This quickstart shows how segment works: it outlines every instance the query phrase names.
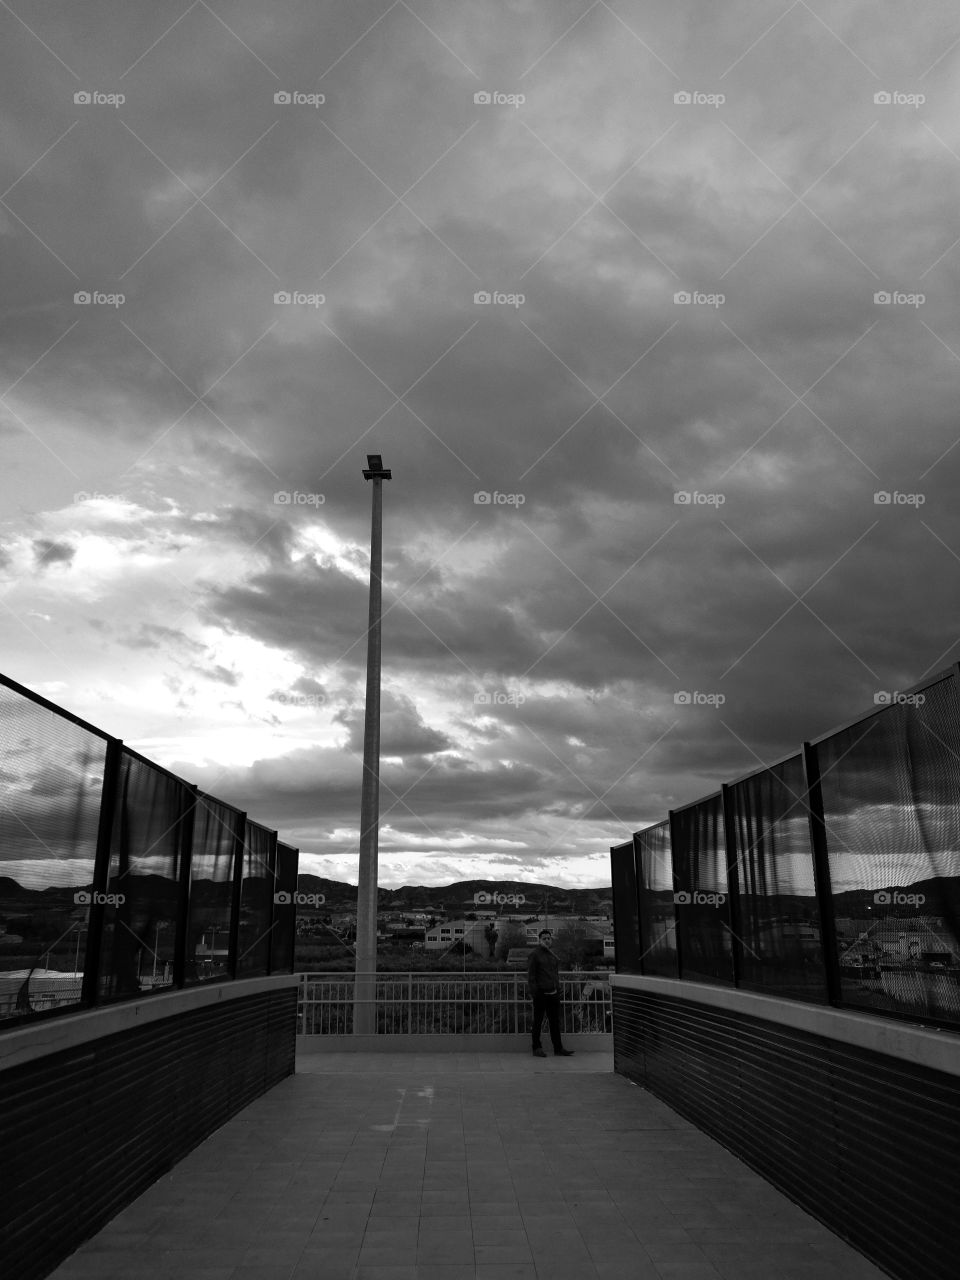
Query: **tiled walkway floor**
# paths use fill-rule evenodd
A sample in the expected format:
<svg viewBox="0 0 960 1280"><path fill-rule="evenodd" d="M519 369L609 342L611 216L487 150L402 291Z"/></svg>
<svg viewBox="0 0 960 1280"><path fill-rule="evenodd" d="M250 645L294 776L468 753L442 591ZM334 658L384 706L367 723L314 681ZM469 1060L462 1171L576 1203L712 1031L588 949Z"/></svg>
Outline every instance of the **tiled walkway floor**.
<svg viewBox="0 0 960 1280"><path fill-rule="evenodd" d="M222 1128L54 1272L56 1280L120 1277L127 1280L567 1280L883 1280L881 1273L728 1153L642 1089L613 1073L610 1053L538 1060L524 1054L328 1054L302 1055L297 1072Z"/></svg>

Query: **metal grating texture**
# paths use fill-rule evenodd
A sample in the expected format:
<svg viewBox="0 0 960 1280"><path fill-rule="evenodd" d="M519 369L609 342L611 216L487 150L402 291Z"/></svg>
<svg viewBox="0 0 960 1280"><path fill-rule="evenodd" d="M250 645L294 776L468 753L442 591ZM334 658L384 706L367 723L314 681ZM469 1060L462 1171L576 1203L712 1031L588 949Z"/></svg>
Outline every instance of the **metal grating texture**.
<svg viewBox="0 0 960 1280"><path fill-rule="evenodd" d="M0 1073L0 1149L16 1154L16 1173L0 1202L0 1236L4 1239L3 1273L17 1280L40 1280L207 1136L295 1069L296 988L236 999L178 1015Z"/></svg>
<svg viewBox="0 0 960 1280"><path fill-rule="evenodd" d="M955 1188L960 1184L960 1079L753 1017L651 993L614 989L614 1069L644 1086L751 1166L811 1214L899 1280L951 1280L956 1274Z"/></svg>
<svg viewBox="0 0 960 1280"><path fill-rule="evenodd" d="M669 819L635 834L637 879L639 894L639 941L643 974L678 977L676 919Z"/></svg>
<svg viewBox="0 0 960 1280"><path fill-rule="evenodd" d="M733 986L734 976L732 947L731 906L725 840L722 795L718 794L673 812L671 816L671 838L678 941L682 978Z"/></svg>
<svg viewBox="0 0 960 1280"><path fill-rule="evenodd" d="M956 678L951 675L818 742L815 748L821 780L825 840L829 861L832 910L840 975L840 995L845 1004L877 1012L907 1015L937 1022L960 1023L960 759L960 710Z"/></svg>
<svg viewBox="0 0 960 1280"><path fill-rule="evenodd" d="M827 1002L826 974L823 960L807 807L805 803L806 783L801 753L779 764L760 771L727 788L732 809L734 847L729 850L739 875L739 936L742 941L741 987L811 1002Z"/></svg>

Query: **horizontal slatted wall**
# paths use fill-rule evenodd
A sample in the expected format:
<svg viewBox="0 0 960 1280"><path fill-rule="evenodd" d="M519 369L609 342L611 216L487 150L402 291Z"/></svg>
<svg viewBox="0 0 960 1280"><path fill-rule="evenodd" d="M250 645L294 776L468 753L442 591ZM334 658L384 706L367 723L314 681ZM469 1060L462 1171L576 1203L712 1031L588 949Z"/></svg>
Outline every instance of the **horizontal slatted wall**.
<svg viewBox="0 0 960 1280"><path fill-rule="evenodd" d="M180 1014L0 1073L0 1148L12 1179L0 1202L0 1235L3 1239L3 1272L13 1280L39 1280L221 1125L295 1069L296 988L232 1000Z"/></svg>
<svg viewBox="0 0 960 1280"><path fill-rule="evenodd" d="M615 1070L640 1083L755 1169L802 1207L892 1275L903 1280L951 1280L956 1274L956 1188L960 1183L960 1078L732 1011L636 990L614 989Z"/></svg>

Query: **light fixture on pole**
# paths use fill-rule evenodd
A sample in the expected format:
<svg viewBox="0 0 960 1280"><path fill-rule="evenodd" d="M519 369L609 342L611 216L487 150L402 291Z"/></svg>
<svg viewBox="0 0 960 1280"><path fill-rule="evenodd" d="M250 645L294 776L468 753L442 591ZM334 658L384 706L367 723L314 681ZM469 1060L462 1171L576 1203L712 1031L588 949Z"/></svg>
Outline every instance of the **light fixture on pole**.
<svg viewBox="0 0 960 1280"><path fill-rule="evenodd" d="M382 535L382 481L392 479L391 471L383 467L381 455L368 455L364 478L373 481L366 697L360 831L354 1007L354 1034L373 1034L376 1030L376 970L380 723Z"/></svg>

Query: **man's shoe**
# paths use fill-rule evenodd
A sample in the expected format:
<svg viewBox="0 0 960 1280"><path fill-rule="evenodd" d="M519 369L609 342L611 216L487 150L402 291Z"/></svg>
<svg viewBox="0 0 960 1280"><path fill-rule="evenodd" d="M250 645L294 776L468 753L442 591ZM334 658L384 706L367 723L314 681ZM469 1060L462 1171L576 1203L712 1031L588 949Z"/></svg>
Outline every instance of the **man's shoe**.
<svg viewBox="0 0 960 1280"><path fill-rule="evenodd" d="M554 1056L574 1056L574 1052L564 1048L554 1051Z"/></svg>
<svg viewBox="0 0 960 1280"><path fill-rule="evenodd" d="M546 1058L547 1056L543 1049L538 1047L538 1048L533 1049L533 1056L541 1058Z"/></svg>

